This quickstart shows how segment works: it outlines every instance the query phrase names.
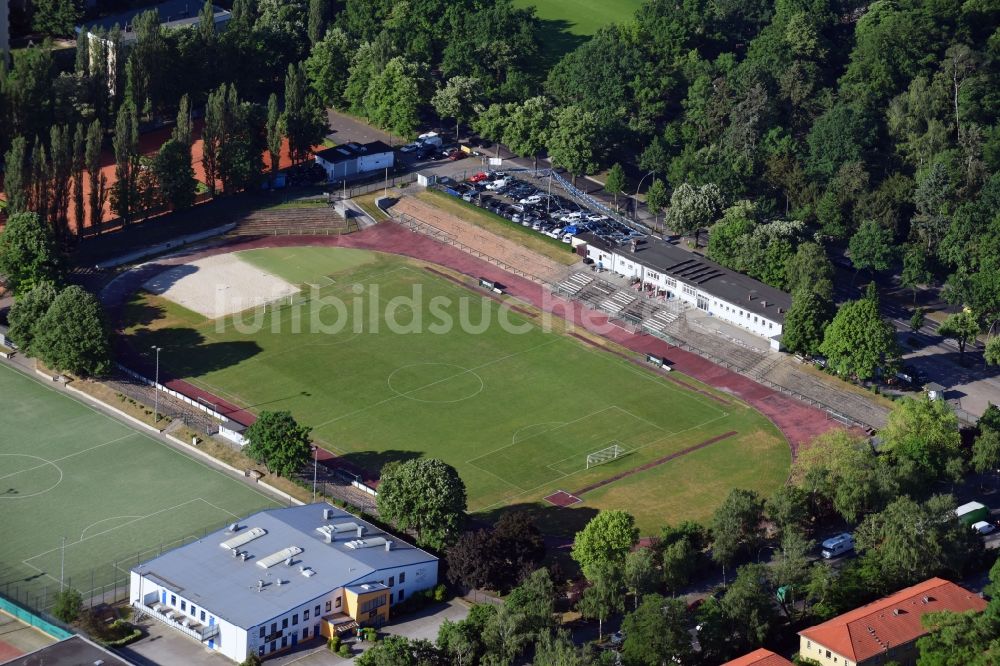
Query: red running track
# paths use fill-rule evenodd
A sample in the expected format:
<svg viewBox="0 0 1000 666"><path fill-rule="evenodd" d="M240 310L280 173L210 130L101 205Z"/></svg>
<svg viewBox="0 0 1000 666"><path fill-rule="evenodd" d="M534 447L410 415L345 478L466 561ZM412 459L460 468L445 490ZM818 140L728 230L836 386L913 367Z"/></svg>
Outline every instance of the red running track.
<svg viewBox="0 0 1000 666"><path fill-rule="evenodd" d="M787 438L794 457L799 447L818 435L840 426L824 412L780 393L696 355L648 335L637 335L610 324L606 315L586 308L580 303L552 296L542 285L511 274L496 266L443 243L410 231L394 223L385 222L363 231L343 236L280 236L245 239L235 238L211 247L153 262L124 274L105 289L101 296L114 321L120 321L121 308L127 300L147 279L170 266L189 262L202 257L248 249L301 246L323 246L356 248L397 254L444 266L475 278L482 277L504 284L509 294L640 354L654 354L668 359L673 368L704 383L735 396L754 407L775 424ZM162 382L169 387L214 405L227 416L245 425L252 424L256 417L245 410L182 380L168 377ZM133 353L127 346L120 344L121 357L137 368L149 373L149 361ZM330 461L334 455L323 450L320 459ZM378 471L364 470L367 482Z"/></svg>

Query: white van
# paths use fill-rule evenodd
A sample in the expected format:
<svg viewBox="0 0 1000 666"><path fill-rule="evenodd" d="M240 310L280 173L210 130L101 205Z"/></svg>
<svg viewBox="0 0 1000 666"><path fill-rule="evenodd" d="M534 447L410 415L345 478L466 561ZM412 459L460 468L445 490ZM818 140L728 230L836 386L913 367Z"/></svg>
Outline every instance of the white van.
<svg viewBox="0 0 1000 666"><path fill-rule="evenodd" d="M821 556L825 559L830 559L841 555L854 549L854 544L853 535L849 533L844 533L826 540L822 542L822 547Z"/></svg>

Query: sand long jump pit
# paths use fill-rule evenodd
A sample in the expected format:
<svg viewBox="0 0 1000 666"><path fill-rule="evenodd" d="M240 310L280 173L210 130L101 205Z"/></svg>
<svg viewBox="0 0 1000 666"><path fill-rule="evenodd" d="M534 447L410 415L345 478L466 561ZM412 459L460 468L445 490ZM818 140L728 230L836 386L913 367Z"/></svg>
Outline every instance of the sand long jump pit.
<svg viewBox="0 0 1000 666"><path fill-rule="evenodd" d="M299 292L299 288L277 276L242 260L237 253L228 253L203 258L168 269L145 282L142 286L149 292L166 298L186 308L211 319L227 316L288 297Z"/></svg>

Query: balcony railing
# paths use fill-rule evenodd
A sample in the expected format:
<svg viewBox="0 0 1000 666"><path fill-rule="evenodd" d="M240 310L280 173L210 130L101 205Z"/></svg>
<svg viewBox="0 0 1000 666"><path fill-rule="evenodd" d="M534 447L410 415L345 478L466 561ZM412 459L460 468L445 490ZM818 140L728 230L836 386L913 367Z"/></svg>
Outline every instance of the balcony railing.
<svg viewBox="0 0 1000 666"><path fill-rule="evenodd" d="M204 643L219 634L219 625L204 625L193 618L170 607L156 602L152 604L134 604L137 609L166 624Z"/></svg>

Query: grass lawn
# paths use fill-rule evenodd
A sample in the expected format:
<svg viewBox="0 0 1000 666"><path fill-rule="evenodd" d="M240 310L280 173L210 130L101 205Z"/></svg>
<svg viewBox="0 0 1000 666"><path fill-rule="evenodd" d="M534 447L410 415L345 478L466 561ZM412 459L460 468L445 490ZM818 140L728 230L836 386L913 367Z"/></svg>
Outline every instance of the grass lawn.
<svg viewBox="0 0 1000 666"><path fill-rule="evenodd" d="M623 23L631 20L635 11L643 4L642 0L514 0L514 5L520 7L535 7L537 15L544 20L559 22L565 22L566 30L572 34L588 36L594 34L599 28L612 23Z"/></svg>
<svg viewBox="0 0 1000 666"><path fill-rule="evenodd" d="M436 190L429 189L416 195L418 199L426 200L434 206L483 228L498 236L514 241L537 253L565 265L571 265L579 260L579 256L572 252L570 245L544 235L463 200Z"/></svg>
<svg viewBox="0 0 1000 666"><path fill-rule="evenodd" d="M252 410L290 410L322 443L362 467L378 471L386 461L422 456L440 457L456 467L468 487L470 509L488 516L514 504L537 508L551 532L573 532L577 521L606 506L633 510L645 533L655 532L663 523L705 516L737 485L769 493L786 480L790 459L789 448L777 429L758 413L726 396L725 405L631 362L539 325L540 319L508 310L480 292L429 272L423 263L369 251L315 247L252 250L240 253L241 259L294 283L320 285L289 304L214 322L150 294L137 293L125 314L134 347L165 346L161 362L173 372ZM583 503L572 509L549 508L539 500L559 488L571 492L733 430L737 435L587 493ZM628 452L617 460L586 470L586 455L616 443ZM676 376L684 384L701 388L693 379Z"/></svg>
<svg viewBox="0 0 1000 666"><path fill-rule="evenodd" d="M59 584L63 538L65 578L86 597L106 593L110 602L115 582L120 592L127 584L128 568L162 550L184 543L245 515L276 504L268 497L143 434L5 366L0 366L0 395L6 396L0 420L3 445L0 452L0 585L9 594L40 608L49 606Z"/></svg>

